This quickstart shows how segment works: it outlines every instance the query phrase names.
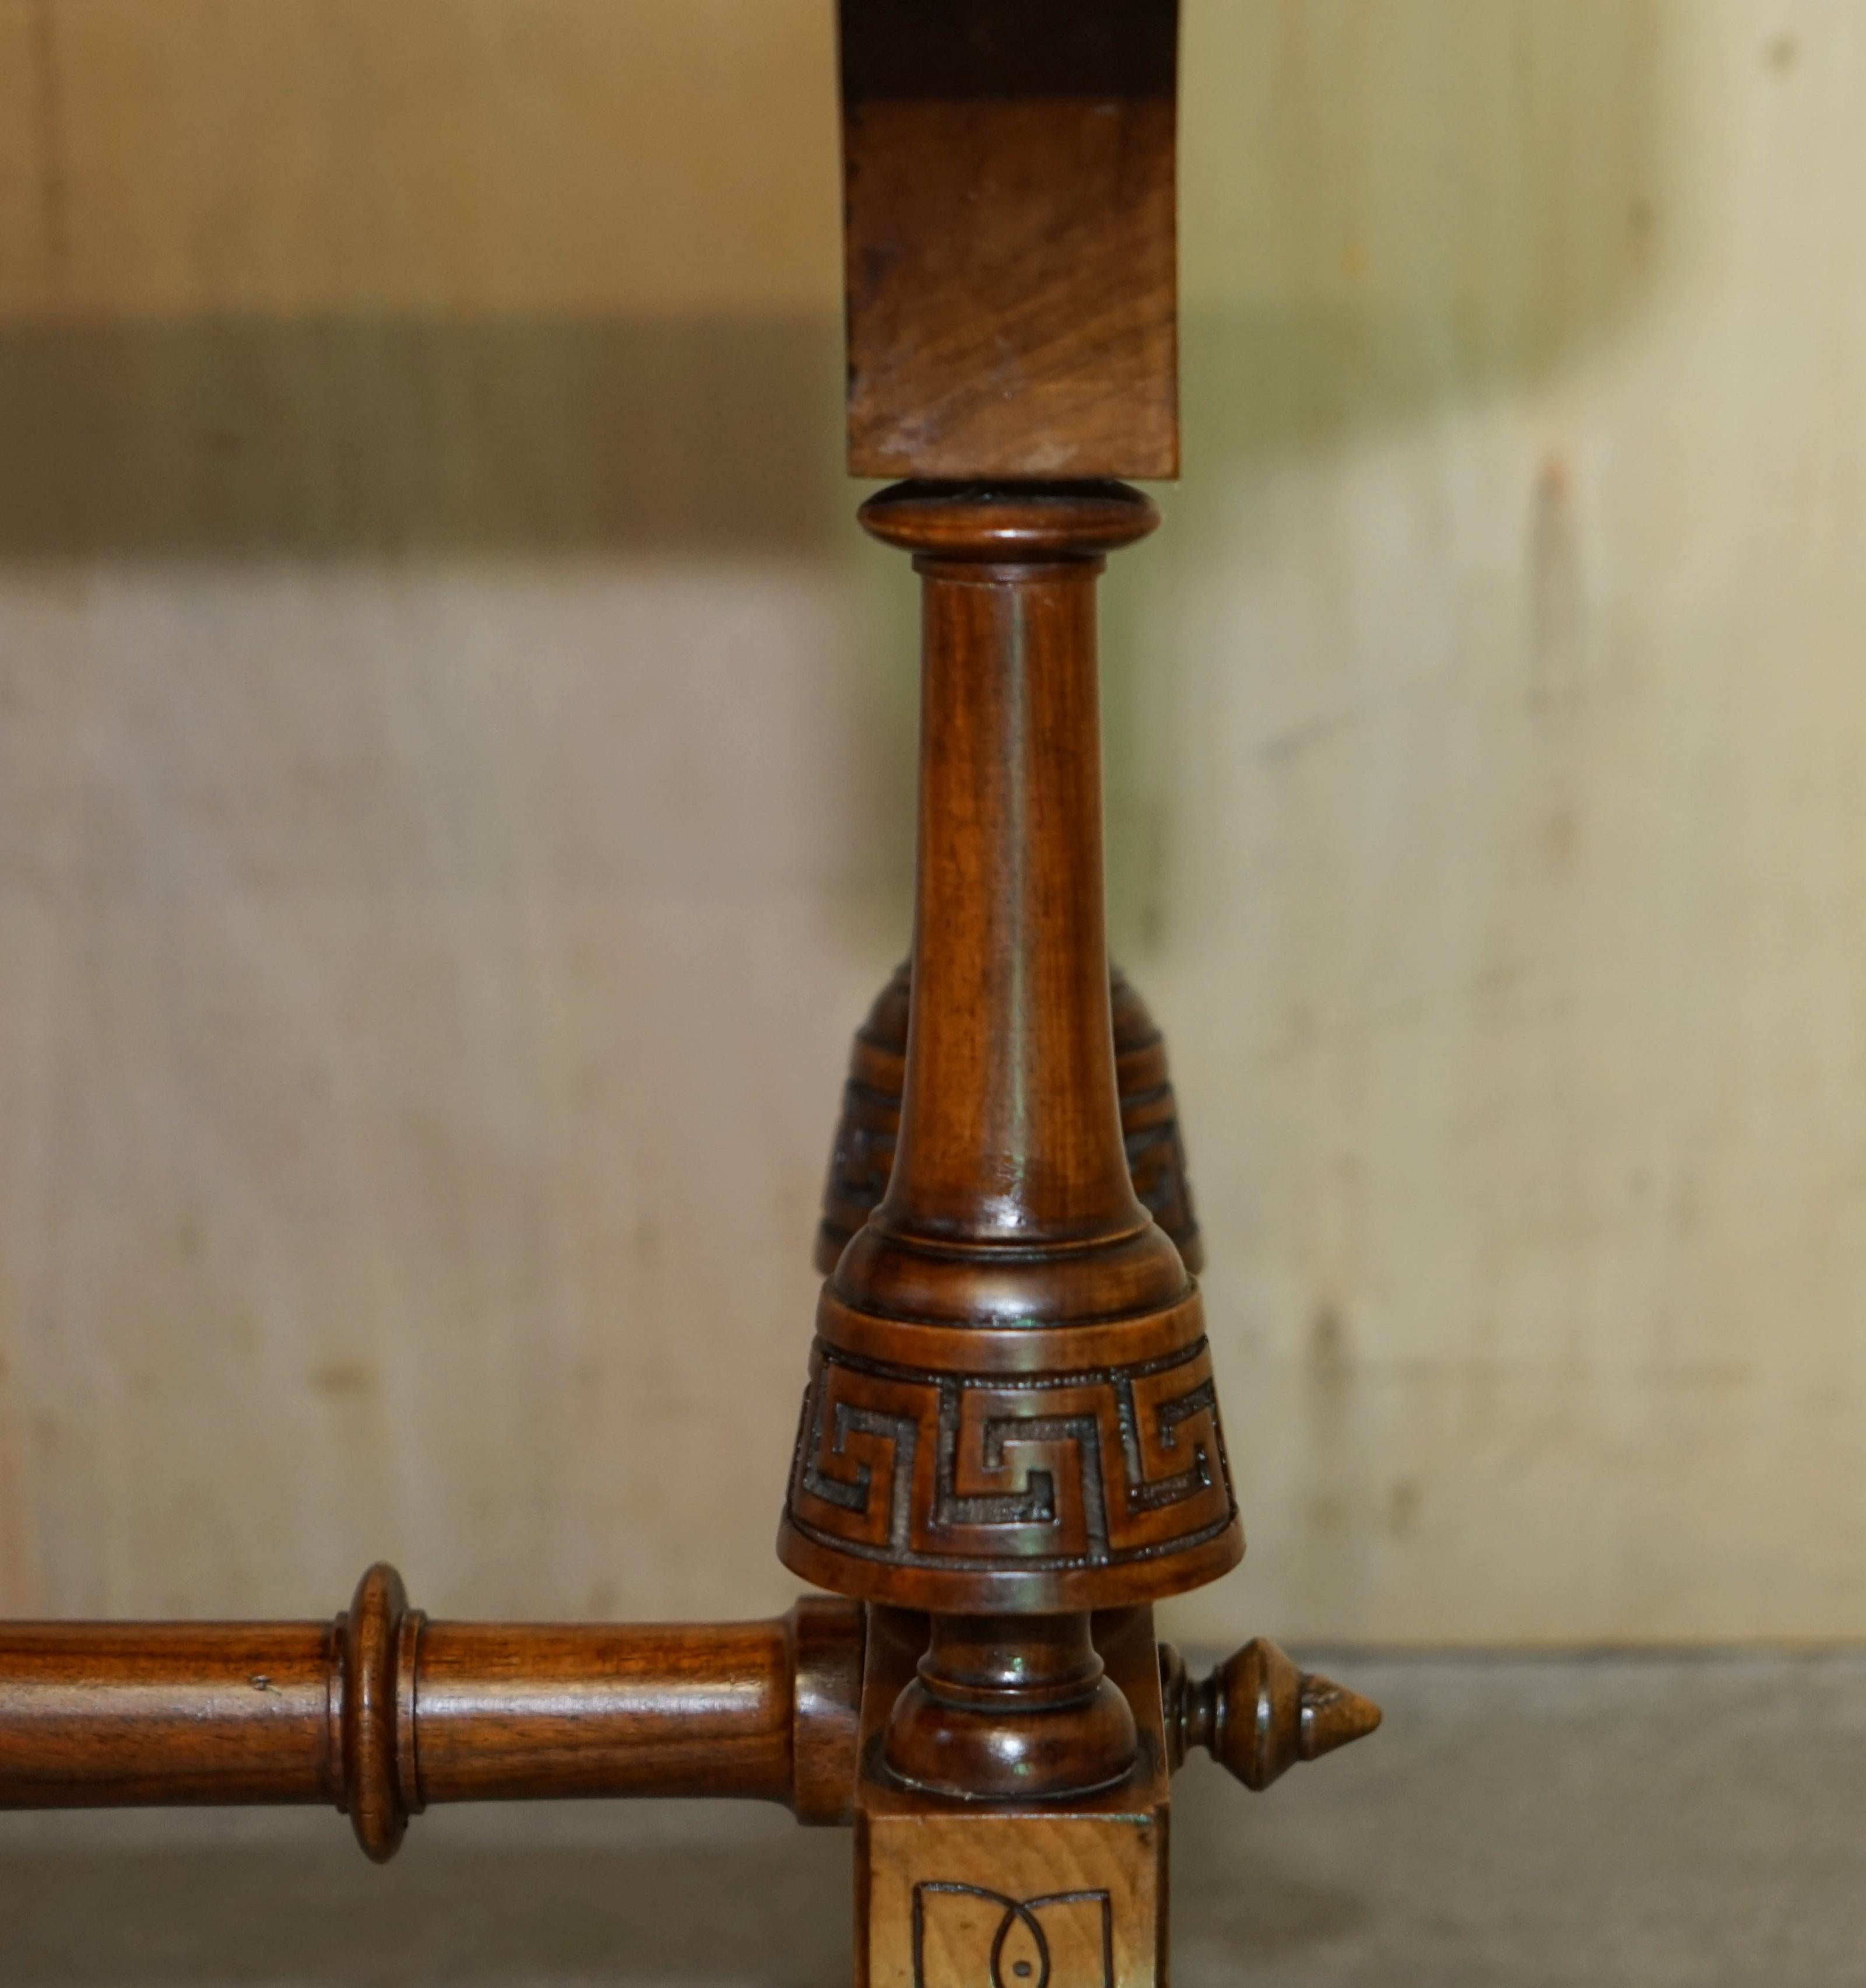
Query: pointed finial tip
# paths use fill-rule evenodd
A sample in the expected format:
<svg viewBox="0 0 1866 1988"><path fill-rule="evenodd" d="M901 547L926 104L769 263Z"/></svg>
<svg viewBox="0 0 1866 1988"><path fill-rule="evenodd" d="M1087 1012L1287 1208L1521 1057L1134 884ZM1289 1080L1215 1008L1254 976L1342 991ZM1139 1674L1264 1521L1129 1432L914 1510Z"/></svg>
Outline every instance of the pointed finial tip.
<svg viewBox="0 0 1866 1988"><path fill-rule="evenodd" d="M1311 1761L1375 1731L1382 1722L1381 1709L1369 1699L1324 1676L1312 1674L1303 1676L1300 1695L1301 1758Z"/></svg>
<svg viewBox="0 0 1866 1988"><path fill-rule="evenodd" d="M1374 1731L1382 1721L1380 1709L1371 1701L1323 1676L1303 1673L1274 1642L1259 1638L1238 1651L1206 1679L1195 1685L1188 1680L1176 1652L1166 1651L1161 1674L1175 1766L1190 1746L1201 1745L1253 1791L1265 1789L1298 1762L1313 1761Z"/></svg>

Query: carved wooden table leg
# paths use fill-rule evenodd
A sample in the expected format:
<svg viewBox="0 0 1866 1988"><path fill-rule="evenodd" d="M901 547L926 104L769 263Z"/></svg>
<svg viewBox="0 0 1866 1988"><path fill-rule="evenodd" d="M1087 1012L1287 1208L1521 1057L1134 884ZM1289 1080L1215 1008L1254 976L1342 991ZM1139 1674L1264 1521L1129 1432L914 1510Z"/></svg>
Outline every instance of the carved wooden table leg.
<svg viewBox="0 0 1866 1988"><path fill-rule="evenodd" d="M1178 460L1173 228L1176 16L1171 0L959 0L935 9L895 0L843 0L840 10L852 470L908 478L864 505L864 526L912 556L922 587L922 729L911 986L897 981L857 1043L850 1100L872 1144L868 1180L827 1211L833 1223L871 1185L885 1191L836 1257L823 1295L779 1551L793 1570L871 1608L857 1794L859 1979L899 1988L1020 1981L1142 1984L1165 1978L1167 1777L1192 1739L1254 1777L1376 1718L1257 1654L1197 1691L1156 1650L1150 1604L1224 1574L1243 1551L1198 1293L1174 1242L1137 1198L1124 1134L1104 933L1094 586L1107 557L1154 529L1154 506L1117 478L1175 474ZM1255 1753L1232 1743L1257 1718L1267 1726ZM895 1122L888 1060L904 1034Z"/></svg>
<svg viewBox="0 0 1866 1988"><path fill-rule="evenodd" d="M1256 1641L1198 1684L1153 1634L1152 1603L1225 1573L1243 1552L1192 1256L1195 1243L1158 1032L1107 965L1104 928L1095 587L1107 556L1154 529L1153 505L1117 478L1172 475L1178 455L1172 233L1175 7L1164 0L841 0L852 469L909 478L862 507L867 530L911 555L923 588L923 695L913 981L886 994L857 1052L899 1058L870 1089L893 1144L853 1218L825 1288L779 1547L790 1567L848 1599L810 1598L769 1623L627 1628L429 1623L380 1566L334 1623L0 1625L0 1806L328 1801L346 1811L372 1858L393 1854L410 1816L438 1801L624 1794L732 1794L786 1802L802 1821L855 1824L859 1979L897 1988L1141 1988L1165 1978L1168 1777L1201 1744L1252 1789L1374 1729L1375 1709Z"/></svg>
<svg viewBox="0 0 1866 1988"><path fill-rule="evenodd" d="M878 1634L870 1657L857 1803L870 1976L914 1978L928 1918L972 1926L985 1871L1068 1869L1069 1919L1101 1914L1122 1981L1151 1979L1161 1929L1168 1759L1147 1602L1224 1573L1242 1552L1198 1297L1176 1250L1135 1198L1121 1131L1104 930L1094 586L1107 553L1150 532L1157 514L1138 492L1112 485L996 492L899 485L863 507L868 529L914 553L924 588L922 763L914 996L898 1148L887 1193L827 1285L780 1553L799 1574L875 1604L931 1613L918 1668L898 1681ZM1113 1669L1090 1640L1090 1612L1127 1608L1145 1657ZM998 1908L1039 1948L1046 1884Z"/></svg>

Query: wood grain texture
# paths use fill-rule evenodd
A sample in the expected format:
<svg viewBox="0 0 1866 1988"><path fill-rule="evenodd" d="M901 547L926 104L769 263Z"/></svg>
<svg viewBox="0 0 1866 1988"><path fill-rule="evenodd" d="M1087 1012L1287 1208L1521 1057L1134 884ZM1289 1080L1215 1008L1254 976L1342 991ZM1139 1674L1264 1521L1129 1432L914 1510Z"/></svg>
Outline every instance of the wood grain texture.
<svg viewBox="0 0 1866 1988"><path fill-rule="evenodd" d="M905 0L842 0L840 12L850 472L859 476L947 478L1172 477L1178 460L1175 175L1177 0L968 0L934 9Z"/></svg>
<svg viewBox="0 0 1866 1988"><path fill-rule="evenodd" d="M418 1675L419 1793L424 1801L683 1795L731 1796L781 1802L810 1822L845 1821L848 1812L861 1640L860 1611L824 1598L811 1598L776 1622L697 1625L558 1626L431 1623L423 1631Z"/></svg>
<svg viewBox="0 0 1866 1988"><path fill-rule="evenodd" d="M19 1623L0 1626L0 1805L8 1808L340 1802L344 1780L340 1746L332 1732L330 1677L341 1665L327 1621L292 1624Z"/></svg>
<svg viewBox="0 0 1866 1988"><path fill-rule="evenodd" d="M688 1620L788 1606L768 1538L813 1279L804 1257L850 1028L896 960L910 911L912 600L887 553L844 547L832 14L819 0L415 0L393 9L316 0L0 3L0 1601L15 1615L291 1615L387 1551L442 1614ZM1182 1640L1726 1641L1866 1629L1860 1074L1862 600L1857 541L1864 49L1853 1L1204 0L1185 10L1181 128L1185 472L1164 529L1103 583L1112 939L1168 1033L1211 1263L1202 1285L1253 1571L1174 1604ZM43 16L59 38L64 122L42 117L29 36ZM95 502L76 541L55 516L82 476ZM52 260L46 189L63 187L70 225Z"/></svg>
<svg viewBox="0 0 1866 1988"><path fill-rule="evenodd" d="M525 1625L432 1622L409 1608L394 1570L380 1566L364 1576L349 1609L333 1623L13 1623L0 1625L0 1808L328 1803L348 1813L360 1844L378 1862L394 1854L409 1817L431 1804L628 1796L728 1796L783 1803L806 1823L843 1822L850 1814L864 1628L858 1608L807 1597L776 1621L701 1625Z"/></svg>
<svg viewBox="0 0 1866 1988"><path fill-rule="evenodd" d="M912 1000L898 1141L885 1198L844 1251L823 1293L779 1550L793 1572L861 1598L948 1613L1067 1613L1142 1602L1216 1578L1243 1550L1197 1293L1175 1249L1134 1195L1119 1116L1104 925L1094 588L1107 553L1147 536L1157 513L1135 491L1113 484L991 492L903 484L868 500L861 516L874 536L914 553L923 600L921 752Z"/></svg>
<svg viewBox="0 0 1866 1988"><path fill-rule="evenodd" d="M1112 1681L1134 1711L1137 1756L1127 1777L1101 1792L1041 1804L955 1802L903 1789L876 1770L874 1745L927 1641L925 1619L884 1609L873 1613L863 1703L864 1753L856 1814L857 1988L953 1988L960 1983L1014 1988L1049 1980L1081 1988L1148 1988L1166 1980L1166 1877L1169 1813L1168 1784L1151 1610L1140 1608L1097 1618L1095 1641Z"/></svg>
<svg viewBox="0 0 1866 1988"><path fill-rule="evenodd" d="M908 1028L911 966L904 962L877 998L853 1040L813 1259L825 1276L833 1272L844 1247L885 1193L898 1139ZM1123 1138L1136 1195L1177 1249L1189 1273L1203 1268L1203 1249L1193 1208L1163 1036L1141 998L1117 967L1110 974L1110 997Z"/></svg>

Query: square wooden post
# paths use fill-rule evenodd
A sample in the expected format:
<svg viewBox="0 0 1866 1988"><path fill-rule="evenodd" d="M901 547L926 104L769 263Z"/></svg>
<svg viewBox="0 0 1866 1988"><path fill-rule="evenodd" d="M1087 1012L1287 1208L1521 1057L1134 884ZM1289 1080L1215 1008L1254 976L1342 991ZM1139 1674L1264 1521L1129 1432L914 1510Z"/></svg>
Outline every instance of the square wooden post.
<svg viewBox="0 0 1866 1988"><path fill-rule="evenodd" d="M904 1788L887 1774L879 1756L887 1719L928 1640L926 1619L904 1611L871 1610L855 1820L857 1988L1151 1988L1165 1982L1169 1776L1151 1609L1144 1606L1097 1616L1094 1627L1099 1653L1134 1711L1141 1740L1137 1769L1114 1789L1059 1801L982 1804L934 1797Z"/></svg>

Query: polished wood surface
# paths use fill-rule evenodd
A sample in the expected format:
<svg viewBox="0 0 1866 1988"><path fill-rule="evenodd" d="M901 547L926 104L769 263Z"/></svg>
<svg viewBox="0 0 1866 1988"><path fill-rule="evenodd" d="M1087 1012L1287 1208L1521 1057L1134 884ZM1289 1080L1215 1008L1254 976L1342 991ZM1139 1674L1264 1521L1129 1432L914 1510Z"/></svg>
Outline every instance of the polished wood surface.
<svg viewBox="0 0 1866 1988"><path fill-rule="evenodd" d="M0 1806L10 1808L341 1802L342 1761L331 1730L332 1672L340 1668L330 1622L242 1624L17 1622L0 1625Z"/></svg>
<svg viewBox="0 0 1866 1988"><path fill-rule="evenodd" d="M1242 1551L1198 1296L1177 1251L1135 1196L1120 1121L1104 924L1094 586L1107 553L1144 538L1158 521L1151 503L1124 485L976 491L903 485L868 501L862 519L874 536L911 553L923 586L923 696L914 977L898 1142L886 1193L827 1284L779 1551L806 1578L866 1598L945 1613L1060 1612L1132 1604L1215 1578Z"/></svg>
<svg viewBox="0 0 1866 1988"><path fill-rule="evenodd" d="M826 1276L833 1272L844 1247L886 1193L898 1135L911 990L911 962L903 962L874 1001L854 1037L826 1184L814 1253L815 1266ZM1193 1207L1175 1094L1168 1073L1164 1036L1139 996L1117 966L1111 969L1110 991L1123 1140L1135 1194L1178 1250L1187 1270L1195 1274L1203 1267L1204 1249Z"/></svg>
<svg viewBox="0 0 1866 1988"><path fill-rule="evenodd" d="M886 1767L902 1785L961 1799L1043 1800L1087 1794L1125 1780L1135 1763L1138 1744L1134 1713L1094 1647L1089 1616L1077 1614L1057 1617L938 1615L930 1618L928 1646L892 1709L884 1735L883 1756Z"/></svg>
<svg viewBox="0 0 1866 1988"><path fill-rule="evenodd" d="M394 1570L377 1567L367 1574L348 1611L326 1624L0 1624L0 1807L330 1803L349 1814L362 1847L380 1861L394 1851L408 1817L438 1802L633 1796L735 1796L783 1803L805 1822L841 1822L849 1814L863 1637L862 1611L830 1598L805 1598L780 1619L710 1625L532 1625L435 1622L408 1608Z"/></svg>
<svg viewBox="0 0 1866 1988"><path fill-rule="evenodd" d="M953 479L1174 476L1178 458L1175 190L1177 0L842 0L840 11L850 471L857 475Z"/></svg>
<svg viewBox="0 0 1866 1988"><path fill-rule="evenodd" d="M802 1821L855 1824L858 1980L878 1988L1164 1983L1169 1774L1199 1744L1254 1787L1372 1729L1377 1711L1259 1641L1198 1684L1154 1635L1151 1603L1224 1574L1244 1550L1191 1256L1195 1240L1163 1043L1106 956L1095 588L1107 557L1154 529L1154 506L1114 475L1171 473L1177 457L1172 227L1175 0L841 0L852 462L914 475L862 506L867 530L911 556L922 587L922 703L913 969L876 1011L901 1036L891 1163L824 1286L779 1549L793 1569L833 1591L767 1622L624 1627L429 1622L386 1564L372 1567L331 1624L15 1625L0 1631L0 1805L324 1800L345 1811L371 1858L391 1857L413 1816L440 1802L624 1795L728 1795L786 1803Z"/></svg>
<svg viewBox="0 0 1866 1988"><path fill-rule="evenodd" d="M1131 1709L1130 1767L1118 1781L1076 1794L1044 1799L965 1800L905 1786L887 1768L883 1736L916 1675L931 1628L924 1618L885 1608L873 1611L863 1700L860 1772L856 1797L857 1982L872 1988L1036 1988L1078 1983L1100 1988L1148 1988L1166 1980L1169 1774L1151 1609L1142 1606L1095 1617L1093 1641L1110 1689Z"/></svg>
<svg viewBox="0 0 1866 1988"><path fill-rule="evenodd" d="M1170 1765L1176 1771L1192 1746L1201 1746L1252 1791L1262 1792L1297 1763L1313 1761L1378 1729L1381 1712L1371 1701L1319 1674L1303 1672L1276 1643L1259 1638L1240 1648L1203 1680L1192 1680L1177 1650L1170 1644L1160 1645L1161 1679Z"/></svg>
<svg viewBox="0 0 1866 1988"><path fill-rule="evenodd" d="M861 1645L860 1611L826 1598L806 1598L776 1621L726 1625L532 1627L460 1623L428 1625L421 1638L418 1687L419 1794L428 1801L681 1794L746 1797L783 1803L807 1822L842 1821L847 1815Z"/></svg>

